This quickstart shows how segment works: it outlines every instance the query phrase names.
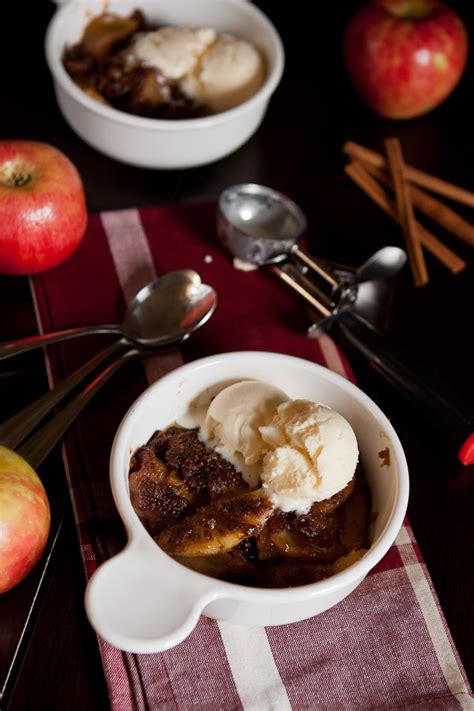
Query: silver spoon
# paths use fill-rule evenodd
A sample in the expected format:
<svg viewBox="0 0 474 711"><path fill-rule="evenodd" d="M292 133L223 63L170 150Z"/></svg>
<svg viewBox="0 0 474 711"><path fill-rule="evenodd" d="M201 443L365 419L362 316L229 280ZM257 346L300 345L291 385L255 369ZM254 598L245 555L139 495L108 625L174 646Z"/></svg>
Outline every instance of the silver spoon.
<svg viewBox="0 0 474 711"><path fill-rule="evenodd" d="M116 369L130 358L137 355L141 352L160 351L182 342L188 338L190 334L206 322L212 314L217 304L217 294L210 286L203 284L196 272L188 270L184 272L174 272L164 276L158 282L165 285L162 290L154 283L154 300L158 301L155 296L161 291L163 304L153 313L147 313L143 332L136 330L137 340L142 337L148 345L138 345L133 349L121 355L105 372L109 373L108 378ZM47 414L68 394L74 389L105 360L126 347L128 343L126 339L122 338L98 354L50 391L0 425L0 443L13 448L23 441ZM162 313L166 306L177 321L173 322L172 317L166 317L166 332L164 328L160 338L153 341L145 338L146 333L158 333L163 324ZM138 294L134 301L149 287L144 288ZM173 281L176 288L169 288ZM153 318L159 322L153 326Z"/></svg>
<svg viewBox="0 0 474 711"><path fill-rule="evenodd" d="M84 335L95 334L119 334L127 344L137 347L153 348L164 347L186 337L209 318L216 303L216 294L212 288L201 283L200 277L194 270L178 270L164 275L141 289L129 304L122 324L108 324L79 327L4 343L0 343L0 360L40 347Z"/></svg>

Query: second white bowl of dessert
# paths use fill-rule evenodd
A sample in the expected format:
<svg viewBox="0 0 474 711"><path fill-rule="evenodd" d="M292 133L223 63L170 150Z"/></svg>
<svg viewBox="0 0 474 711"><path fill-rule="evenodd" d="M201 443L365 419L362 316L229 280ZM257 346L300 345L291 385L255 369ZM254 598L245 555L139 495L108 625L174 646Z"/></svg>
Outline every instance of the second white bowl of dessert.
<svg viewBox="0 0 474 711"><path fill-rule="evenodd" d="M128 542L123 551L102 565L91 578L86 593L86 610L91 624L102 637L120 649L140 653L163 651L183 641L194 628L201 614L215 619L250 625L279 625L298 621L320 613L339 602L351 592L380 560L392 545L403 522L407 506L409 485L406 460L398 437L385 415L371 399L347 380L323 367L295 357L265 352L237 352L208 357L190 363L172 372L146 390L125 415L116 435L111 455L111 485L116 505L127 532ZM149 441L156 430L164 430L175 423L188 427L196 423L196 414L229 384L249 380L261 381L281 389L291 400L301 399L322 403L340 413L350 424L356 436L365 479L370 490L372 511L370 530L370 546L364 555L344 569L316 582L281 588L251 586L213 578L184 566L162 550L148 532L132 506L129 483L130 461L137 449Z"/></svg>
<svg viewBox="0 0 474 711"><path fill-rule="evenodd" d="M141 10L149 23L160 26L209 28L219 34L230 34L251 43L261 55L264 65L264 79L256 93L235 107L208 116L178 120L151 118L124 112L93 98L75 83L66 70L63 61L65 50L80 41L85 27L91 19L104 13L104 4L102 0L70 1L58 9L48 28L45 43L47 62L52 75L58 103L66 120L79 136L99 151L120 161L142 167L168 169L186 168L213 162L234 151L251 137L262 121L270 99L280 80L284 64L284 50L278 33L266 16L251 3L239 0L117 0L106 2L106 12L125 17L137 9Z"/></svg>

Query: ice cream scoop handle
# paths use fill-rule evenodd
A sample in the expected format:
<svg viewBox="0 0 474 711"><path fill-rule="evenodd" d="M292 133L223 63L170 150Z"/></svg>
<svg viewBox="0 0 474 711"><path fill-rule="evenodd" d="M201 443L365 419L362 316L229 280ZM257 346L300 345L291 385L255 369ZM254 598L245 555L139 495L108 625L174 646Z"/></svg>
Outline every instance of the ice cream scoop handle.
<svg viewBox="0 0 474 711"><path fill-rule="evenodd" d="M342 316L334 326L334 335L339 342L357 355L361 356L380 377L401 393L415 406L419 408L430 422L444 433L458 449L458 455L463 464L474 463L474 447L468 446L474 431L474 419L456 394L449 389L443 381L432 372L421 374L411 367L408 354L404 354L397 343L375 330L363 320L350 311Z"/></svg>
<svg viewBox="0 0 474 711"><path fill-rule="evenodd" d="M108 333L121 335L121 328L117 325L109 324L109 325L77 327L63 330L47 334L42 334L30 337L20 339L9 342L0 343L0 360L6 359L37 348L49 345L80 336L94 334L106 334Z"/></svg>
<svg viewBox="0 0 474 711"><path fill-rule="evenodd" d="M308 254L300 249L296 244L292 249L292 253L296 255L304 264L315 272L334 288L337 288L338 284L332 275L321 265L313 258Z"/></svg>

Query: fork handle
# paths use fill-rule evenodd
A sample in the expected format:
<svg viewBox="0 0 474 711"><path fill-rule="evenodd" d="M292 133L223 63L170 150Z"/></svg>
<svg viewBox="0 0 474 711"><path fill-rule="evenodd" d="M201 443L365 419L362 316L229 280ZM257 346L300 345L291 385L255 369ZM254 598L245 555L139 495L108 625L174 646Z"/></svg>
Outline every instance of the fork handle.
<svg viewBox="0 0 474 711"><path fill-rule="evenodd" d="M88 403L100 389L116 372L120 368L132 358L139 354L139 351L134 349L125 353L112 363L101 373L76 397L57 415L16 451L35 469L41 464Z"/></svg>
<svg viewBox="0 0 474 711"><path fill-rule="evenodd" d="M13 341L0 343L0 361L40 347L46 346L83 335L98 334L117 334L122 335L121 326L110 324L109 325L77 327L54 332L47 334L42 334L30 337L19 339Z"/></svg>
<svg viewBox="0 0 474 711"><path fill-rule="evenodd" d="M14 450L35 428L41 421L61 400L81 383L102 363L112 355L126 346L125 340L121 339L99 353L55 387L11 417L0 425L0 443Z"/></svg>

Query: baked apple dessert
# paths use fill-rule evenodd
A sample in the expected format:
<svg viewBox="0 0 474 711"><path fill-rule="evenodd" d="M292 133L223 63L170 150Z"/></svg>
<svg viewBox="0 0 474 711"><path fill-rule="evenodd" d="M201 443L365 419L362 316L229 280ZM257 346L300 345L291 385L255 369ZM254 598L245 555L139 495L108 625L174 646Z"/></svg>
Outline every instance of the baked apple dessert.
<svg viewBox="0 0 474 711"><path fill-rule="evenodd" d="M129 479L131 501L135 511L158 545L179 562L199 572L232 582L261 587L288 587L306 584L331 576L359 559L369 547L369 525L371 513L371 498L358 457L357 441L350 425L339 413L323 405L305 400L291 400L279 389L262 382L242 381L223 389L211 403L200 426L191 429L175 425L157 432L131 457Z"/></svg>

